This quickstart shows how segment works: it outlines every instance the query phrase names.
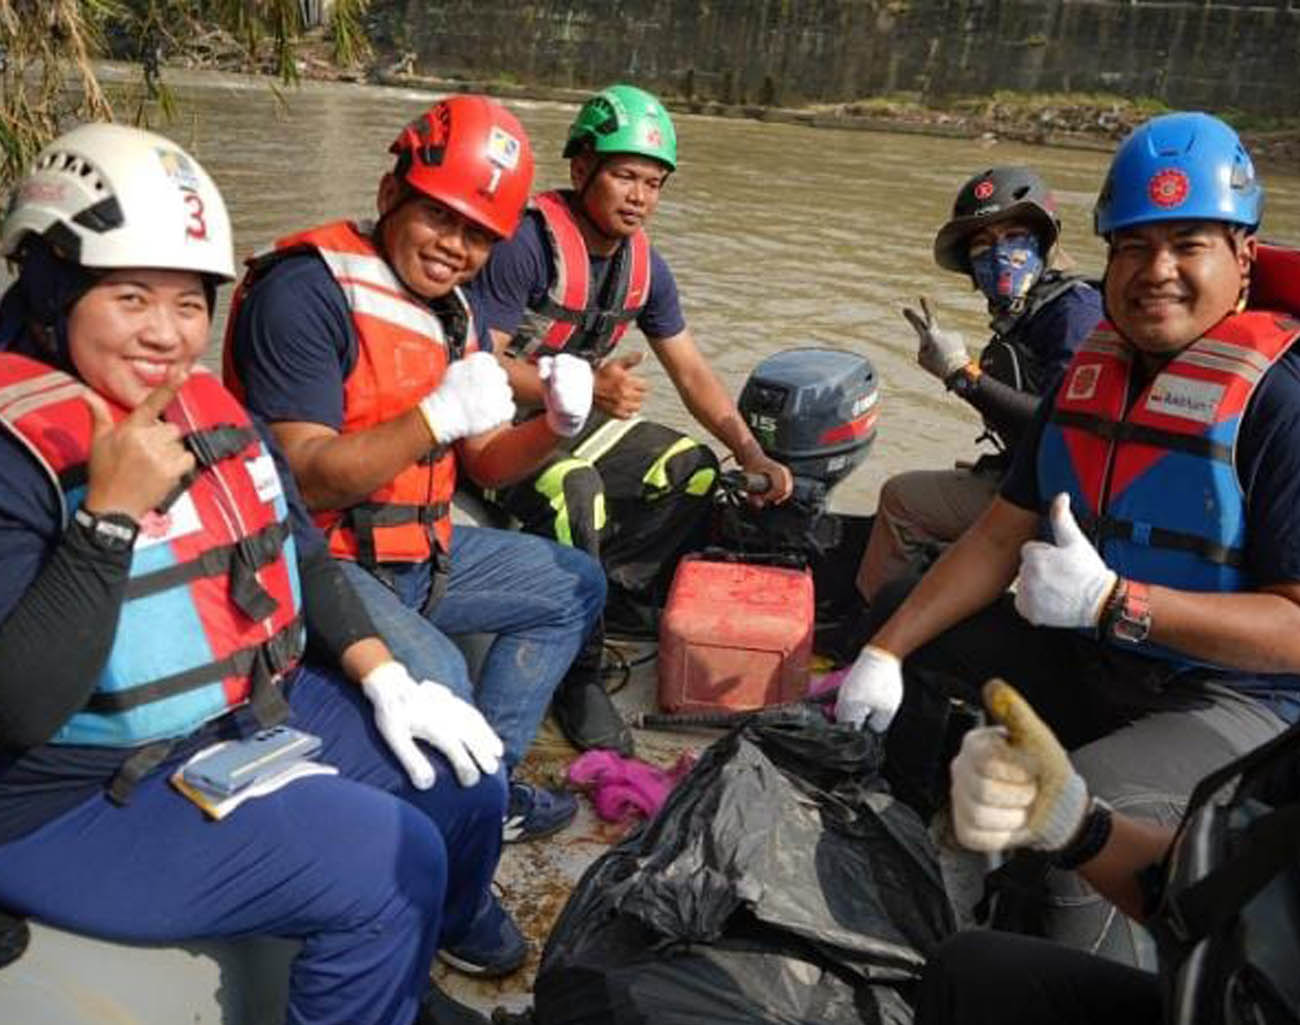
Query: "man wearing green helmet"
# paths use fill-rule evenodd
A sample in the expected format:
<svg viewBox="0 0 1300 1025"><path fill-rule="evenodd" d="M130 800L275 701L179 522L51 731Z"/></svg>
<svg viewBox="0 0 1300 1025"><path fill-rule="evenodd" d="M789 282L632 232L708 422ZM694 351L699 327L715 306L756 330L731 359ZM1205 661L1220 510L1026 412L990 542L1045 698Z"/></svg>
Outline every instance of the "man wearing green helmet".
<svg viewBox="0 0 1300 1025"><path fill-rule="evenodd" d="M515 236L498 244L472 289L471 302L489 329L506 366L519 406L540 409L545 387L536 365L539 356L563 352L587 358L595 367L594 412L583 429L561 444L550 463L527 479L490 495L529 530L584 549L601 558L611 587L607 615L660 605L678 555L695 544L705 524L718 463L711 450L674 430L638 417L648 384L634 369L643 357L639 351L613 356L612 350L633 321L641 329L690 413L751 473L765 474L770 485L759 501L782 502L794 486L788 469L765 455L738 412L734 402L697 347L683 317L673 275L643 231L677 162L676 132L668 114L654 96L630 85L613 85L585 101L572 124L562 156L570 160L571 188L537 194ZM566 736L578 746L630 748L630 738L599 683L601 638L595 637L553 698L552 708Z"/></svg>

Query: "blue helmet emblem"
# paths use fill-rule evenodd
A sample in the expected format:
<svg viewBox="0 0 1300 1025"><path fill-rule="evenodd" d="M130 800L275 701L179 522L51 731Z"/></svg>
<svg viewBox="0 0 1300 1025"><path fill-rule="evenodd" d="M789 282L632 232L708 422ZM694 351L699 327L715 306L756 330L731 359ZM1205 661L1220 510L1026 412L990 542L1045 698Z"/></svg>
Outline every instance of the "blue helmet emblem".
<svg viewBox="0 0 1300 1025"><path fill-rule="evenodd" d="M1235 224L1254 230L1260 222L1264 194L1251 160L1235 131L1219 119L1201 112L1182 112L1155 117L1136 128L1121 144L1112 161L1094 211L1094 229L1100 235L1144 223L1169 220L1215 220Z"/></svg>

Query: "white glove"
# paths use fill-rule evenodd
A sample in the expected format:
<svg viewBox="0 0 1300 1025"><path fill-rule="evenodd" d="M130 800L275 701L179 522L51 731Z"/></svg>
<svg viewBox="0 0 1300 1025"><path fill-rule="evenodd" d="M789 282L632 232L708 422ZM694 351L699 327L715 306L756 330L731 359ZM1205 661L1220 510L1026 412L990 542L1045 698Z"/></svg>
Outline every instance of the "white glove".
<svg viewBox="0 0 1300 1025"><path fill-rule="evenodd" d="M901 312L918 334L920 342L916 359L921 367L944 383L956 372L970 364L970 357L960 332L941 329L925 298L921 297L920 302L924 316L919 315L915 310L905 307Z"/></svg>
<svg viewBox="0 0 1300 1025"><path fill-rule="evenodd" d="M1118 580L1118 575L1108 568L1081 530L1071 513L1068 494L1063 492L1054 498L1048 515L1055 542L1030 541L1022 545L1019 578L1014 604L1017 611L1033 625L1059 627L1094 627L1098 622L1107 599Z"/></svg>
<svg viewBox="0 0 1300 1025"><path fill-rule="evenodd" d="M497 771L504 750L502 743L476 708L456 696L446 686L427 680L416 682L401 663L389 660L371 670L361 681L362 690L374 707L376 726L418 790L429 789L437 776L433 766L415 743L416 739L424 740L444 755L451 764L461 785L472 786L479 781L481 773L491 774Z"/></svg>
<svg viewBox="0 0 1300 1025"><path fill-rule="evenodd" d="M462 438L484 432L510 421L516 412L508 376L494 356L485 352L475 352L450 364L439 385L420 402L419 408L436 444L445 445Z"/></svg>
<svg viewBox="0 0 1300 1025"><path fill-rule="evenodd" d="M1086 787L1054 735L1013 688L1001 681L990 681L984 693L995 718L1006 718L1008 725L980 728L968 732L951 767L951 800L954 828L959 843L976 851L1000 851L1010 847L1027 846L1042 850L1059 850L1072 840L1083 822L1089 802Z"/></svg>
<svg viewBox="0 0 1300 1025"><path fill-rule="evenodd" d="M551 431L562 437L573 437L582 430L592 407L594 374L588 361L564 353L541 357L536 364L545 392L546 422Z"/></svg>
<svg viewBox="0 0 1300 1025"><path fill-rule="evenodd" d="M881 734L887 730L903 699L903 684L900 660L893 653L867 644L841 681L835 709L835 720L840 723L849 723L859 728L865 726Z"/></svg>

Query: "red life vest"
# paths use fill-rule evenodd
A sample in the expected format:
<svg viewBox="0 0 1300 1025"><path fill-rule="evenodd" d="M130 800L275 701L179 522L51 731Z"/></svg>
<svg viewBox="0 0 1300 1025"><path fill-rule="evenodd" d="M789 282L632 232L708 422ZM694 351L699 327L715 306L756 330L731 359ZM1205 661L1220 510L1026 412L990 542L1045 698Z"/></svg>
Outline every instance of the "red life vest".
<svg viewBox="0 0 1300 1025"><path fill-rule="evenodd" d="M185 736L205 722L247 702L270 720L282 701L270 685L298 662L303 637L296 558L285 500L273 462L242 407L211 373L195 368L164 417L179 427L200 468L193 480L164 513L146 517L136 543L113 645L90 699L51 739L55 743L126 747ZM12 353L0 353L0 421L25 445L59 491L64 523L84 499L92 426L84 384L42 362ZM125 410L114 409L115 420L126 416Z"/></svg>
<svg viewBox="0 0 1300 1025"><path fill-rule="evenodd" d="M1126 410L1135 353L1104 321L1079 349L1064 376L1038 454L1039 491L1045 500L1061 491L1069 491L1075 511L1109 566L1123 576L1186 590L1231 591L1248 587L1243 568L1246 536L1246 503L1235 466L1236 442L1243 414L1263 374L1300 338L1300 323L1279 312L1252 311L1228 316L1163 366Z"/></svg>
<svg viewBox="0 0 1300 1025"><path fill-rule="evenodd" d="M402 285L370 239L369 226L339 221L276 240L271 250L248 260L249 269L231 304L225 349L225 378L238 395L238 368L232 359L234 327L240 306L253 281L286 255L314 250L330 269L347 302L358 341L357 359L344 384L344 434L380 425L410 410L440 382L450 360L477 347L471 312L459 288L451 296L463 325L452 333L439 315ZM385 562L422 562L431 558L436 546L447 552L451 541L450 503L455 487L455 455L446 447L433 450L351 508L314 513L314 519L328 535L332 555L370 565Z"/></svg>
<svg viewBox="0 0 1300 1025"><path fill-rule="evenodd" d="M649 238L641 229L620 244L600 296L593 293L588 250L565 193L557 190L538 194L532 200L531 209L540 215L554 266L554 274L545 297L528 310L510 342L510 349L534 362L541 354L566 352L598 364L610 352L647 304L651 281Z"/></svg>

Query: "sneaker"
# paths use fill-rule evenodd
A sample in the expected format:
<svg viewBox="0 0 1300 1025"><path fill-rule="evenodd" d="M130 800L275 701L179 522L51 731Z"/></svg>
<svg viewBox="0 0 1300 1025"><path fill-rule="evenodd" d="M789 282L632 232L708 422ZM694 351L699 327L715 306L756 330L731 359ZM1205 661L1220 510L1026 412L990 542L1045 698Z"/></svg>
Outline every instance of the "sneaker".
<svg viewBox="0 0 1300 1025"><path fill-rule="evenodd" d="M602 749L613 750L624 756L631 756L635 747L631 730L622 718L599 679L569 677L563 681L552 697L551 710L564 736L579 750Z"/></svg>
<svg viewBox="0 0 1300 1025"><path fill-rule="evenodd" d="M415 1025L490 1025L490 1020L484 1015L470 1007L455 1000L431 981L421 999Z"/></svg>
<svg viewBox="0 0 1300 1025"><path fill-rule="evenodd" d="M506 816L503 822L503 843L525 842L546 837L558 832L570 823L576 814L578 805L575 795L565 791L540 788L527 783L512 781L509 787L509 798Z"/></svg>
<svg viewBox="0 0 1300 1025"><path fill-rule="evenodd" d="M510 915L494 894L489 896L464 935L454 943L437 951L439 958L452 967L466 974L486 978L494 978L508 975L521 967L527 956L527 942Z"/></svg>

